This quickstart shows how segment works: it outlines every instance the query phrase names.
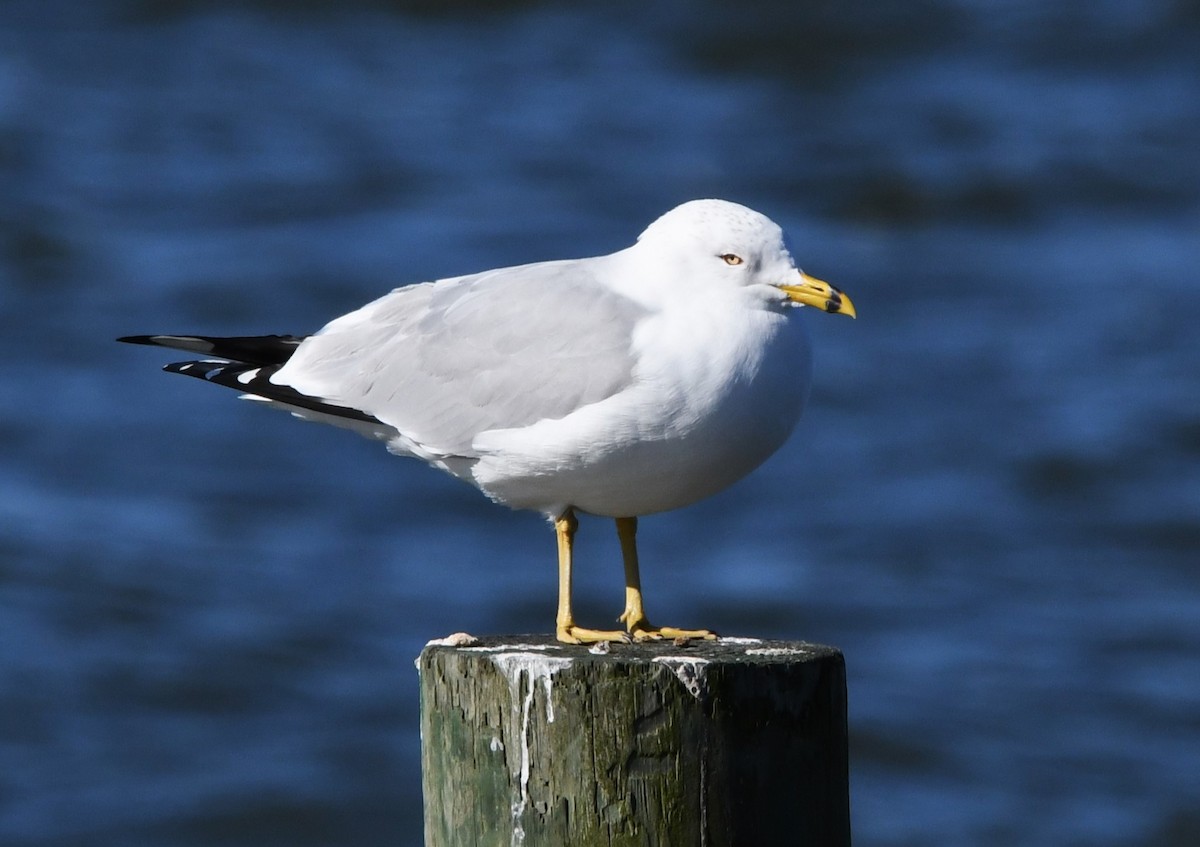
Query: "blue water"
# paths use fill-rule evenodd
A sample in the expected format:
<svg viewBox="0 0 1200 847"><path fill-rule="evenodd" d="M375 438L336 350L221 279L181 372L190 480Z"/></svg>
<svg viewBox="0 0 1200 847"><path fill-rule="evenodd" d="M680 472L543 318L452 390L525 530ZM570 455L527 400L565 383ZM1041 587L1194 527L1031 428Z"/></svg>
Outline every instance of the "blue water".
<svg viewBox="0 0 1200 847"><path fill-rule="evenodd" d="M858 845L1189 845L1200 843L1200 56L1200 9L1185 0L1043 3L608 3L589 9L534 2L201 3L101 0L0 5L0 843L7 845L414 845L421 842L415 657L425 640L450 633L547 632L554 609L553 537L539 517L493 507L471 489L366 441L235 401L234 394L157 372L165 357L111 342L131 332L304 333L402 282L622 248L658 213L689 197L722 196L764 210L788 230L800 263L853 296L859 321L807 315L817 349L817 388L798 435L762 470L713 500L641 522L644 577L652 616L732 634L811 639L842 647L849 667L853 826ZM621 604L618 550L610 522L583 520L577 612L587 622L609 621Z"/></svg>

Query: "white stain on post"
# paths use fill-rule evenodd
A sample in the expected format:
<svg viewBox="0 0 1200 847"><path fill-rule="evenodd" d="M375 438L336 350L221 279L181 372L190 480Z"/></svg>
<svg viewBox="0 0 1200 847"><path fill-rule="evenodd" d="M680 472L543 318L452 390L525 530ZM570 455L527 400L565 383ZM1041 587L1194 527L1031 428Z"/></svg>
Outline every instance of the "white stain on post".
<svg viewBox="0 0 1200 847"><path fill-rule="evenodd" d="M662 656L653 658L653 662L662 664L670 668L692 696L699 699L707 695L707 682L705 676L706 666L710 660L696 657L684 657Z"/></svg>
<svg viewBox="0 0 1200 847"><path fill-rule="evenodd" d="M535 691L539 682L544 692L546 723L553 723L554 717L552 698L552 676L570 665L572 660L525 652L515 653L497 653L489 657L507 680L511 694L513 715L520 711L520 744L519 797L512 803L513 847L524 843L525 833L521 822L529 801L528 786L531 766L530 755L530 717ZM525 682L524 697L521 691L523 678Z"/></svg>
<svg viewBox="0 0 1200 847"><path fill-rule="evenodd" d="M466 632L457 632L443 638L430 640L426 646L470 647L478 644L480 639Z"/></svg>
<svg viewBox="0 0 1200 847"><path fill-rule="evenodd" d="M758 648L756 649L747 649L745 652L747 656L808 656L810 651L800 648Z"/></svg>

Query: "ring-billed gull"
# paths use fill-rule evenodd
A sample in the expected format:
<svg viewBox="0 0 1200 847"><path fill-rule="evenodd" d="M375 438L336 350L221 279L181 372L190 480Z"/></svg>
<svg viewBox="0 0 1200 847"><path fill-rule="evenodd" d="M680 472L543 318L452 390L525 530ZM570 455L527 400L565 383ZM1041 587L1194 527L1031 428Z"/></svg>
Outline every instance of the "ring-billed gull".
<svg viewBox="0 0 1200 847"><path fill-rule="evenodd" d="M713 638L709 630L651 626L644 611L635 536L638 516L675 509L716 493L750 472L783 445L801 415L811 384L811 351L796 306L855 316L851 301L833 286L797 270L779 225L749 208L722 200L697 200L680 205L649 225L634 245L605 256L528 264L402 287L306 336L217 337L186 335L130 336L120 341L180 349L213 358L170 364L165 369L241 390L244 397L383 440L394 454L413 456L472 484L496 502L545 514L557 530L559 567L556 637L567 643L656 638ZM622 632L577 627L571 611L572 551L578 512L615 518L624 562L626 590Z"/></svg>

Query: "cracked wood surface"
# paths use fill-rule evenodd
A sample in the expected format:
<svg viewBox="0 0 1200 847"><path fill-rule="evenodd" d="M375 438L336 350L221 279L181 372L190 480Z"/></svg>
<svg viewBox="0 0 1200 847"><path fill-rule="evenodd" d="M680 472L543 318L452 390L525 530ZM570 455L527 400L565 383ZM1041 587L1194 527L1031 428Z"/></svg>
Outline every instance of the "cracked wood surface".
<svg viewBox="0 0 1200 847"><path fill-rule="evenodd" d="M470 646L428 645L420 656L422 759L427 847L489 846L695 845L776 844L849 845L849 818L845 672L843 656L836 649L809 643L729 639L713 642L615 644L605 653L535 635L484 639Z"/></svg>

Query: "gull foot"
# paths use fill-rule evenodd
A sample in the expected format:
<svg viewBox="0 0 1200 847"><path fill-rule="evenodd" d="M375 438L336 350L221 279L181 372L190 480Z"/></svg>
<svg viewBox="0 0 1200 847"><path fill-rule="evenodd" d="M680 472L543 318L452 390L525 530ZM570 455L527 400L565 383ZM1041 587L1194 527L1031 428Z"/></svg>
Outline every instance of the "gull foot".
<svg viewBox="0 0 1200 847"><path fill-rule="evenodd" d="M589 644L603 642L622 642L627 643L631 641L630 635L620 630L613 630L607 631L590 629L577 626L573 624L556 627L556 637L558 641L569 644Z"/></svg>
<svg viewBox="0 0 1200 847"><path fill-rule="evenodd" d="M640 609L640 603L637 607L627 608L618 620L625 623L629 633L633 640L639 642L643 641L669 639L673 640L684 639L715 640L718 636L709 630L703 629L690 630L671 627L653 627Z"/></svg>
<svg viewBox="0 0 1200 847"><path fill-rule="evenodd" d="M705 629L688 630L671 627L654 627L644 623L631 628L630 634L635 642L666 639L677 640L717 640L717 634Z"/></svg>

